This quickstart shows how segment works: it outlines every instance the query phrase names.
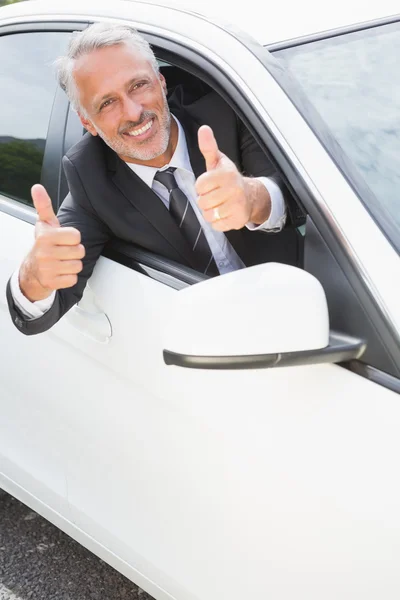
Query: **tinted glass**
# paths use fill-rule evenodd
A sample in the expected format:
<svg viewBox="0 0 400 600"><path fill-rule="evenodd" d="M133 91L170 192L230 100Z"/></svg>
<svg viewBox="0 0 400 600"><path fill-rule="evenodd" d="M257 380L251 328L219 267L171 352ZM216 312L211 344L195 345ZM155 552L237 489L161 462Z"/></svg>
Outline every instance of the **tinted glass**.
<svg viewBox="0 0 400 600"><path fill-rule="evenodd" d="M52 63L66 48L70 34L66 32L38 32L13 34L0 37L0 90L0 193L17 200L31 204L30 189L33 184L40 182L41 170L47 133L56 87L56 81Z"/></svg>
<svg viewBox="0 0 400 600"><path fill-rule="evenodd" d="M395 23L306 44L279 51L277 55L285 60L293 77L299 82L309 101L313 104L343 150L348 164L355 170L369 189L367 194L359 188L360 197L395 246L400 250L400 72L398 64L400 53L400 25Z"/></svg>

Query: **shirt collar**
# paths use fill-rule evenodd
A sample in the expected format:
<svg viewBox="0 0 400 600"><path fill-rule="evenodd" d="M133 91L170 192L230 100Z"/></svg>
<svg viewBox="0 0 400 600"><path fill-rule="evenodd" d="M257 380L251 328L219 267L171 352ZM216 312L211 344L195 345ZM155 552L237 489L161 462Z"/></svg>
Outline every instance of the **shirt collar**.
<svg viewBox="0 0 400 600"><path fill-rule="evenodd" d="M176 148L169 164L166 165L160 169L153 167L131 163L126 163L150 188L152 187L155 174L160 170L162 171L170 167L174 167L178 169L183 169L191 173L193 172L190 162L186 139L185 133L181 124L175 116L171 115L175 120L178 126L178 139Z"/></svg>

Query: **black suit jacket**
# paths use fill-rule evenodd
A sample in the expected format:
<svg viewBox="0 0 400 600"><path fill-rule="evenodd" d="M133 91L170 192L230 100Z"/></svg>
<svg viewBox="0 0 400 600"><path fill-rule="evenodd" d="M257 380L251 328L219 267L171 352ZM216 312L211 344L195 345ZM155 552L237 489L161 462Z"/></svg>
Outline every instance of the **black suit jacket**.
<svg viewBox="0 0 400 600"><path fill-rule="evenodd" d="M71 226L80 230L86 253L78 282L74 287L58 291L52 308L39 319L27 320L14 304L8 283L7 296L12 320L19 330L28 335L43 332L56 323L81 297L98 258L108 242L115 237L190 267L194 267L191 250L165 206L158 197L99 137L94 137L88 133L64 156L63 165L70 191L60 208L58 216L61 226ZM212 127L220 150L228 156L245 175L273 177L279 181L271 165L251 135L220 96L213 92L200 95L178 86L169 100L171 110L181 123L185 132L191 164L196 178L205 171L205 163L197 143L197 130L203 123ZM297 264L299 253L299 241L295 229L289 226L280 233L251 232L246 229L228 232L227 237L246 266L269 261Z"/></svg>

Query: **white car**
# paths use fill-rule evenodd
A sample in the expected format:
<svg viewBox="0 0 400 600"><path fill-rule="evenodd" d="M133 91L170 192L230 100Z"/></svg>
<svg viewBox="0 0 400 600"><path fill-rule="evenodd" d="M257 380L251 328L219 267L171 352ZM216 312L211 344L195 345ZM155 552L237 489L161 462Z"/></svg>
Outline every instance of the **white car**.
<svg viewBox="0 0 400 600"><path fill-rule="evenodd" d="M247 598L282 600L399 600L400 588L400 204L400 15L394 17L397 3L321 4L277 2L260 9L255 2L188 5L188 10L160 3L83 0L41 0L0 8L0 486L31 507L159 600L240 600ZM30 202L29 187L40 179L58 207L67 191L60 158L82 135L81 125L55 81L51 63L65 49L72 31L106 18L136 26L153 45L164 69L178 79L186 71L202 79L225 96L273 159L308 222L299 231L304 243L304 268L266 263L208 280L193 271L135 248L115 247L100 258L81 302L47 333L24 337L11 321L6 304L5 285L33 242L34 210ZM229 25L212 14L225 12Z"/></svg>

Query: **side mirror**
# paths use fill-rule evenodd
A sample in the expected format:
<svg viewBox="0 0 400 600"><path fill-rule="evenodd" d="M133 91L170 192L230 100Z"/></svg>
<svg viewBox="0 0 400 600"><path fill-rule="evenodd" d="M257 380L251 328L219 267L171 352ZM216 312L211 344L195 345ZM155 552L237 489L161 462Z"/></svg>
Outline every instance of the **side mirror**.
<svg viewBox="0 0 400 600"><path fill-rule="evenodd" d="M306 365L320 363L335 363L360 358L366 347L365 341L329 331L329 314L324 290L316 278L303 270L283 264L268 263L237 271L201 282L177 292L164 331L164 360L166 364L189 368L212 369L246 369Z"/></svg>

